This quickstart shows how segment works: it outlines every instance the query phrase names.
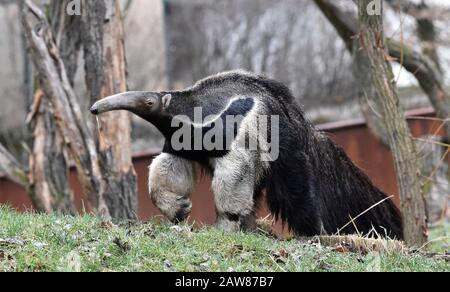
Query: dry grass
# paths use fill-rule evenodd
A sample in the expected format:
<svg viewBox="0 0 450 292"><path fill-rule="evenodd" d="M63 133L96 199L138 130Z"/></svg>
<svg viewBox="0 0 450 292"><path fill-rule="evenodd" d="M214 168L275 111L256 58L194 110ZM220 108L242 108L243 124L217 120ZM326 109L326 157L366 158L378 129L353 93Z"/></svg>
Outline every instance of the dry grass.
<svg viewBox="0 0 450 292"><path fill-rule="evenodd" d="M312 240L323 245L334 248L341 248L350 252L357 252L366 254L372 252L382 252L391 254L394 253L400 253L405 254L407 250L403 243L400 241L388 239L376 238L361 237L357 235L347 235L343 236L322 236L314 237Z"/></svg>

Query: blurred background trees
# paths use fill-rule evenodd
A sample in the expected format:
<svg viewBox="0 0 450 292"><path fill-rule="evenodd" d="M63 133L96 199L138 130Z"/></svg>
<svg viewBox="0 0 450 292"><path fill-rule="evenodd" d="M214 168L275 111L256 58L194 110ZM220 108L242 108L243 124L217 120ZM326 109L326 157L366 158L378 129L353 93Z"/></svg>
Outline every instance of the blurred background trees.
<svg viewBox="0 0 450 292"><path fill-rule="evenodd" d="M74 163L91 211L107 219L136 219L137 193L136 176L131 160L131 127L129 115L123 112L118 112L98 118L95 123L90 122L73 89L74 80L80 48L84 48L85 71L87 92L90 104L103 97L127 90L122 11L117 1L86 1L82 3L85 10L82 17L75 15L71 16L66 13L67 1L51 2L47 9L53 21L49 21L43 10L32 1L24 1L21 14L24 37L31 59L35 69L36 89L27 120L32 137L24 149L29 149L27 167L21 166L19 161L4 147L0 148L3 163L2 168L17 182L23 185L28 191L37 210L49 212L74 213L73 200L68 178L69 160Z"/></svg>

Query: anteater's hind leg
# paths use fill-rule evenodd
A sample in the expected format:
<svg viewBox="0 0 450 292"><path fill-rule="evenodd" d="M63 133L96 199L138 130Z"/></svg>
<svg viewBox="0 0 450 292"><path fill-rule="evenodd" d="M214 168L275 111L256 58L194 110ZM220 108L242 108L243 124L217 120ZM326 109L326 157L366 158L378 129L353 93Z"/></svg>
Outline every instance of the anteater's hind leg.
<svg viewBox="0 0 450 292"><path fill-rule="evenodd" d="M254 212L255 204L254 200L255 178L255 165L253 157L248 151L233 150L223 157L212 160L212 166L214 170L212 185L215 198L215 202L218 215L216 225L219 228L228 231L236 231L242 229L254 229L256 225Z"/></svg>
<svg viewBox="0 0 450 292"><path fill-rule="evenodd" d="M154 159L150 167L149 180L149 191L152 201L164 215L168 217L172 222L177 223L183 221L189 215L192 206L191 199L191 193L196 180L194 163L188 160L169 154L163 153Z"/></svg>

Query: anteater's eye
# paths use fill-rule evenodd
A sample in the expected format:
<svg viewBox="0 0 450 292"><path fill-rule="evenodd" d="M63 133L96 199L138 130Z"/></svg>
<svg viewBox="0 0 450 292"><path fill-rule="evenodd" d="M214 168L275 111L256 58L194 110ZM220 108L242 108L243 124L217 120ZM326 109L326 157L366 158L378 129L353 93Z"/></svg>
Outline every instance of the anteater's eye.
<svg viewBox="0 0 450 292"><path fill-rule="evenodd" d="M149 106L152 107L154 104L154 100L150 99L147 99L145 103Z"/></svg>

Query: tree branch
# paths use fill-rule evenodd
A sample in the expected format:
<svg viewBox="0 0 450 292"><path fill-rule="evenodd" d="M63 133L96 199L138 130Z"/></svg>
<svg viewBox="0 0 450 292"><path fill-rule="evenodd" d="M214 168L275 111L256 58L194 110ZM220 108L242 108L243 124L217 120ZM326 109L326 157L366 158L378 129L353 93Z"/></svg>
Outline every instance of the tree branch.
<svg viewBox="0 0 450 292"><path fill-rule="evenodd" d="M436 112L437 117L441 119L446 120L450 118L450 94L446 91L439 71L434 64L432 60L426 56L403 43L391 39L386 42L389 54L401 65L408 71L414 75L421 87L428 96ZM360 48L353 48L359 43L352 41L359 33L358 24L356 13L349 11L344 11L337 5L335 1L327 0L314 0L317 5L333 25L346 44L350 51ZM445 127L446 137L450 139L450 122L446 122Z"/></svg>
<svg viewBox="0 0 450 292"><path fill-rule="evenodd" d="M83 41L87 90L92 103L106 96L127 91L126 74L126 65L123 24L120 8L118 1L99 1L83 0L82 4L85 9L82 18L81 35ZM98 129L97 152L101 160L103 181L106 181L107 191L105 197L109 212L114 219L136 219L137 201L137 182L134 168L132 163L131 142L131 125L129 113L119 111L109 113L96 118Z"/></svg>
<svg viewBox="0 0 450 292"><path fill-rule="evenodd" d="M450 19L450 10L446 8L442 7L431 7L427 6L425 2L417 3L412 2L414 1L396 0L385 0L392 8L398 11L401 11L412 16L417 19L430 20L428 21L439 20L446 20Z"/></svg>
<svg viewBox="0 0 450 292"><path fill-rule="evenodd" d="M414 75L423 90L428 96L436 112L437 117L447 122L445 125L445 130L447 139L450 139L450 121L447 121L450 117L450 93L445 89L443 80L441 75L431 59L419 52L409 47L392 40L387 40L387 44L390 55L399 61L403 53L403 67Z"/></svg>
<svg viewBox="0 0 450 292"><path fill-rule="evenodd" d="M431 59L438 70L442 73L440 66L439 58L436 50L437 32L434 22L433 18L427 17L421 13L412 13L412 11L418 12L422 12L426 11L430 9L428 5L424 1L420 4L416 4L410 1L398 0L385 0L395 10L399 12L403 12L410 15L416 19L416 28L417 34L422 43L422 50L423 54L427 56Z"/></svg>
<svg viewBox="0 0 450 292"><path fill-rule="evenodd" d="M24 167L20 165L20 164L13 156L4 146L0 144L0 169L3 170L8 178L27 189L29 185L27 176L27 172Z"/></svg>
<svg viewBox="0 0 450 292"><path fill-rule="evenodd" d="M352 52L354 44L353 39L357 34L358 22L356 16L356 11L346 11L342 9L337 5L335 1L323 0L314 0L315 3L330 22L334 27L346 45L347 49Z"/></svg>

